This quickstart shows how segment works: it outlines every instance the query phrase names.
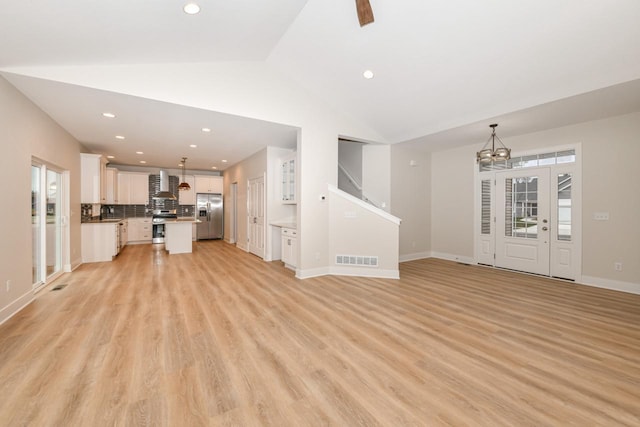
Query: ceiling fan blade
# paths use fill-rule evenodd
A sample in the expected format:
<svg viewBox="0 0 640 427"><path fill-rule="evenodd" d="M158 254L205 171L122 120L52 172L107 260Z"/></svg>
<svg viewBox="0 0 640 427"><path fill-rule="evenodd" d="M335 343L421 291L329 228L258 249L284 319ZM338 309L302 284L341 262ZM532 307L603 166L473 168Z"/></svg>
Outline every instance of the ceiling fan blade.
<svg viewBox="0 0 640 427"><path fill-rule="evenodd" d="M362 27L373 22L374 22L374 17L372 9L369 0L356 0L357 12L360 25Z"/></svg>

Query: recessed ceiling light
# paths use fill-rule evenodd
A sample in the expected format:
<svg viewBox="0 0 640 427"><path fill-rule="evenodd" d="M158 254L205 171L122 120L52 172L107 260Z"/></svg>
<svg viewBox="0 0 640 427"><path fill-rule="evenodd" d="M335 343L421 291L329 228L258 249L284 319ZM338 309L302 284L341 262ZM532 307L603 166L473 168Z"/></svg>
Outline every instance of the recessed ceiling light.
<svg viewBox="0 0 640 427"><path fill-rule="evenodd" d="M136 154L140 155L145 154L141 151L137 151Z"/></svg>
<svg viewBox="0 0 640 427"><path fill-rule="evenodd" d="M363 77L366 79L371 79L375 76L374 75L373 71L369 70L367 70L363 72Z"/></svg>
<svg viewBox="0 0 640 427"><path fill-rule="evenodd" d="M186 4L183 8L184 12L190 15L192 15L196 14L200 12L200 6L195 3L190 2Z"/></svg>
<svg viewBox="0 0 640 427"><path fill-rule="evenodd" d="M120 140L124 140L125 138L124 136L120 135L116 135L115 138Z"/></svg>
<svg viewBox="0 0 640 427"><path fill-rule="evenodd" d="M203 133L204 132L211 132L211 130L212 129L208 128L205 127L201 129Z"/></svg>
<svg viewBox="0 0 640 427"><path fill-rule="evenodd" d="M190 146L190 148L197 148L197 145L196 144L192 144L188 146Z"/></svg>
<svg viewBox="0 0 640 427"><path fill-rule="evenodd" d="M116 116L115 114L107 112L101 114L103 115L103 116L107 118L115 118Z"/></svg>
<svg viewBox="0 0 640 427"><path fill-rule="evenodd" d="M217 167L215 166L210 167L213 169L217 169Z"/></svg>
<svg viewBox="0 0 640 427"><path fill-rule="evenodd" d="M139 163L144 164L146 164L146 161L142 160L140 161L139 162Z"/></svg>
<svg viewBox="0 0 640 427"><path fill-rule="evenodd" d="M107 158L109 159L113 159L116 158L112 155L108 155Z"/></svg>
<svg viewBox="0 0 640 427"><path fill-rule="evenodd" d="M224 163L227 163L227 160L220 160Z"/></svg>

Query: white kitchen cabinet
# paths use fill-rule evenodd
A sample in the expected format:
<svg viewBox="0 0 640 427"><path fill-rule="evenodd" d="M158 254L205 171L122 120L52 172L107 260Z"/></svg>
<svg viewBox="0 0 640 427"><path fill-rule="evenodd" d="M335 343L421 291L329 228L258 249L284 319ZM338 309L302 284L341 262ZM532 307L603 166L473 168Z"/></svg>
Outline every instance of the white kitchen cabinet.
<svg viewBox="0 0 640 427"><path fill-rule="evenodd" d="M119 248L118 242L119 238L119 226L116 221L111 223L90 223L81 225L81 244L82 262L86 263L97 262L112 261L114 257L118 254Z"/></svg>
<svg viewBox="0 0 640 427"><path fill-rule="evenodd" d="M291 269L295 269L297 265L297 230L289 228L281 228L281 259L284 263L286 267Z"/></svg>
<svg viewBox="0 0 640 427"><path fill-rule="evenodd" d="M192 187L188 190L178 190L178 199L179 205L195 205L196 201L196 197L195 196L196 192L195 187L195 176L185 175L185 181ZM183 178L180 178L181 183Z"/></svg>
<svg viewBox="0 0 640 427"><path fill-rule="evenodd" d="M151 243L153 236L153 227L151 218L128 218L128 243Z"/></svg>
<svg viewBox="0 0 640 427"><path fill-rule="evenodd" d="M145 205L149 204L149 175L145 173L131 172L118 172L118 204L129 205Z"/></svg>
<svg viewBox="0 0 640 427"><path fill-rule="evenodd" d="M106 169L107 159L101 155L97 154L81 153L81 203L88 204L99 204L106 203Z"/></svg>
<svg viewBox="0 0 640 427"><path fill-rule="evenodd" d="M118 204L118 170L114 168L106 168L105 177L105 186L106 190L104 203L109 204Z"/></svg>
<svg viewBox="0 0 640 427"><path fill-rule="evenodd" d="M281 199L284 204L296 204L296 153L294 152L282 161L281 166Z"/></svg>
<svg viewBox="0 0 640 427"><path fill-rule="evenodd" d="M223 176L201 176L195 175L195 193L223 194Z"/></svg>

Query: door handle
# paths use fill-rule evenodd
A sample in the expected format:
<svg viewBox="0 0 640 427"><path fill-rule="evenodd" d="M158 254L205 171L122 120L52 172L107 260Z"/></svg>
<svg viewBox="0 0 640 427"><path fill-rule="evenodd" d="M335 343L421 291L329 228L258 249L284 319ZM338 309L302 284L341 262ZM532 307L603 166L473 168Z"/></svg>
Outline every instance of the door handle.
<svg viewBox="0 0 640 427"><path fill-rule="evenodd" d="M547 231L548 229L549 228L545 226L543 227L542 228L543 231Z"/></svg>

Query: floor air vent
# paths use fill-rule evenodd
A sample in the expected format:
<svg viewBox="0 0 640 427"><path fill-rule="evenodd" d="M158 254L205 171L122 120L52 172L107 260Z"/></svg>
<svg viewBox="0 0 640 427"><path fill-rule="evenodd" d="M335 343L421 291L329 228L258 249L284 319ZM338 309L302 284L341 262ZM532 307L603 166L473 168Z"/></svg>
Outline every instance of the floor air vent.
<svg viewBox="0 0 640 427"><path fill-rule="evenodd" d="M56 291L61 290L67 286L67 284L60 284L55 286L50 290L52 291Z"/></svg>
<svg viewBox="0 0 640 427"><path fill-rule="evenodd" d="M336 255L336 265L351 265L371 267L378 267L378 256L365 256L343 255Z"/></svg>

